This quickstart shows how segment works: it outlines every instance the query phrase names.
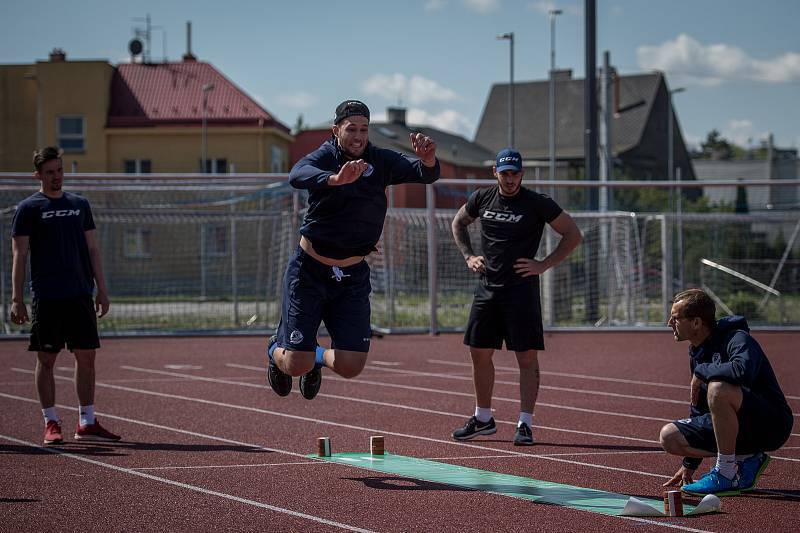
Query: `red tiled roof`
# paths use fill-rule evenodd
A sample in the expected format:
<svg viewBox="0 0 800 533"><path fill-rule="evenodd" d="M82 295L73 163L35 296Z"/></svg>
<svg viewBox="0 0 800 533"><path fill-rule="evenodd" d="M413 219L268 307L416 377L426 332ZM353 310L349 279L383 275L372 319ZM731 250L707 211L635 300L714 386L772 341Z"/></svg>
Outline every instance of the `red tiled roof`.
<svg viewBox="0 0 800 533"><path fill-rule="evenodd" d="M209 126L261 125L265 127L276 127L289 133L289 128L280 122L209 63L189 61L171 63L149 64L123 64L116 67L111 84L111 94L108 118L108 127L124 127L201 125L203 113L203 85L213 84L214 89L209 91L206 115Z"/></svg>

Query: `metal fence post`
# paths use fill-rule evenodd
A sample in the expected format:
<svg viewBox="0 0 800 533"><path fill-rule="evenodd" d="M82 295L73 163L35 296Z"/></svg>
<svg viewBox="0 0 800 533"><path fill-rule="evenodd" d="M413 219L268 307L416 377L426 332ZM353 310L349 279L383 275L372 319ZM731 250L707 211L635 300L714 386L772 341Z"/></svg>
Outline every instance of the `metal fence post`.
<svg viewBox="0 0 800 533"><path fill-rule="evenodd" d="M437 267L437 229L435 209L435 192L433 184L426 184L427 233L428 263L428 278L430 309L430 335L434 335L438 334L438 326L437 311L438 303L437 294L438 290Z"/></svg>
<svg viewBox="0 0 800 533"><path fill-rule="evenodd" d="M391 329L395 326L395 303L394 280L395 273L394 268L394 237L393 232L395 225L392 220L394 208L394 187L388 187L388 205L389 209L386 219L386 223L384 231L384 251L387 275L386 276L386 299L388 327Z"/></svg>
<svg viewBox="0 0 800 533"><path fill-rule="evenodd" d="M662 311L664 314L662 318L665 322L670 313L672 294L672 266L673 262L672 245L672 235L668 215L663 214L659 216L661 223L661 242L662 262L661 266L662 270Z"/></svg>
<svg viewBox="0 0 800 533"><path fill-rule="evenodd" d="M235 210L234 204L230 204L230 232L231 254L231 281L232 289L233 311L233 325L236 326L239 324L238 289L237 268L237 228Z"/></svg>

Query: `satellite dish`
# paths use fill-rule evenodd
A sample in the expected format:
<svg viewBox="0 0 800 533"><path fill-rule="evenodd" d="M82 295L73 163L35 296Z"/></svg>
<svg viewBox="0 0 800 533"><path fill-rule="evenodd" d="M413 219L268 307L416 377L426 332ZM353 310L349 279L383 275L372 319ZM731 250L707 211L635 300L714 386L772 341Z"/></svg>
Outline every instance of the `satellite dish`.
<svg viewBox="0 0 800 533"><path fill-rule="evenodd" d="M143 50L143 45L142 41L137 38L133 38L129 43L129 50L131 54L135 56L141 54Z"/></svg>

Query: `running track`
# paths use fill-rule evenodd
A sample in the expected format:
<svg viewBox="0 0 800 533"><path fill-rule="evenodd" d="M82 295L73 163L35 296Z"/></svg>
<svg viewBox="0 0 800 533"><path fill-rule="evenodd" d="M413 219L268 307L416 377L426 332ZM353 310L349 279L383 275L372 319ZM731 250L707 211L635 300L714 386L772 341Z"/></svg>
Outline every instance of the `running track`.
<svg viewBox="0 0 800 533"><path fill-rule="evenodd" d="M745 496L723 498L722 513L697 517L634 519L608 516L433 483L405 479L308 458L318 436L330 436L334 452L367 451L370 435L384 435L388 452L503 473L645 497L660 498L662 482L677 470L680 460L665 456L656 440L663 423L686 415L689 378L685 344L675 345L668 331L636 333L549 333L540 360L543 376L534 425L535 447L521 448L510 445L518 410L514 354L496 353L495 418L499 422L497 434L462 444L448 437L471 413L474 404L468 355L458 336L392 336L374 340L368 367L358 379L347 381L325 372L322 390L316 401L305 401L296 390L287 398L276 397L264 382L263 357L264 339L254 337L106 339L98 357L97 409L102 423L125 438L118 444L79 444L70 437L78 405L71 383L72 357L63 352L56 366L57 404L65 427L65 445L45 450L41 447L42 421L33 383L33 358L22 341L0 341L0 521L2 531L123 531L475 531L800 531L800 423L784 449L777 451L757 490ZM800 373L797 332L757 332L796 414L800 412Z"/></svg>

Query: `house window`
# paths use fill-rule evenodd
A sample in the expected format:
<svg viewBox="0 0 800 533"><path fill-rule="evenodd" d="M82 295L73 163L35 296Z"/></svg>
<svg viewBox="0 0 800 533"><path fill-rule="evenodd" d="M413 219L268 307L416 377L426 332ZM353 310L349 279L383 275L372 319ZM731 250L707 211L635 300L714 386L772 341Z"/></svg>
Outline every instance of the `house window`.
<svg viewBox="0 0 800 533"><path fill-rule="evenodd" d="M79 153L85 151L85 119L81 116L60 116L57 120L57 145L67 153Z"/></svg>
<svg viewBox="0 0 800 533"><path fill-rule="evenodd" d="M125 229L123 245L125 246L123 251L126 258L151 258L151 232L149 229L137 228Z"/></svg>
<svg viewBox="0 0 800 533"><path fill-rule="evenodd" d="M271 145L271 164L270 171L273 173L280 173L285 171L284 162L284 157L285 151L281 146L275 145Z"/></svg>
<svg viewBox="0 0 800 533"><path fill-rule="evenodd" d="M133 159L129 160L124 160L124 172L128 174L146 174L151 173L151 160L147 159Z"/></svg>
<svg viewBox="0 0 800 533"><path fill-rule="evenodd" d="M229 232L228 226L222 225L210 225L204 227L205 253L208 256L221 256L226 255L228 250Z"/></svg>
<svg viewBox="0 0 800 533"><path fill-rule="evenodd" d="M223 158L219 158L217 159L206 159L205 165L200 164L202 169L204 167L204 173L228 173L228 164L227 159Z"/></svg>

